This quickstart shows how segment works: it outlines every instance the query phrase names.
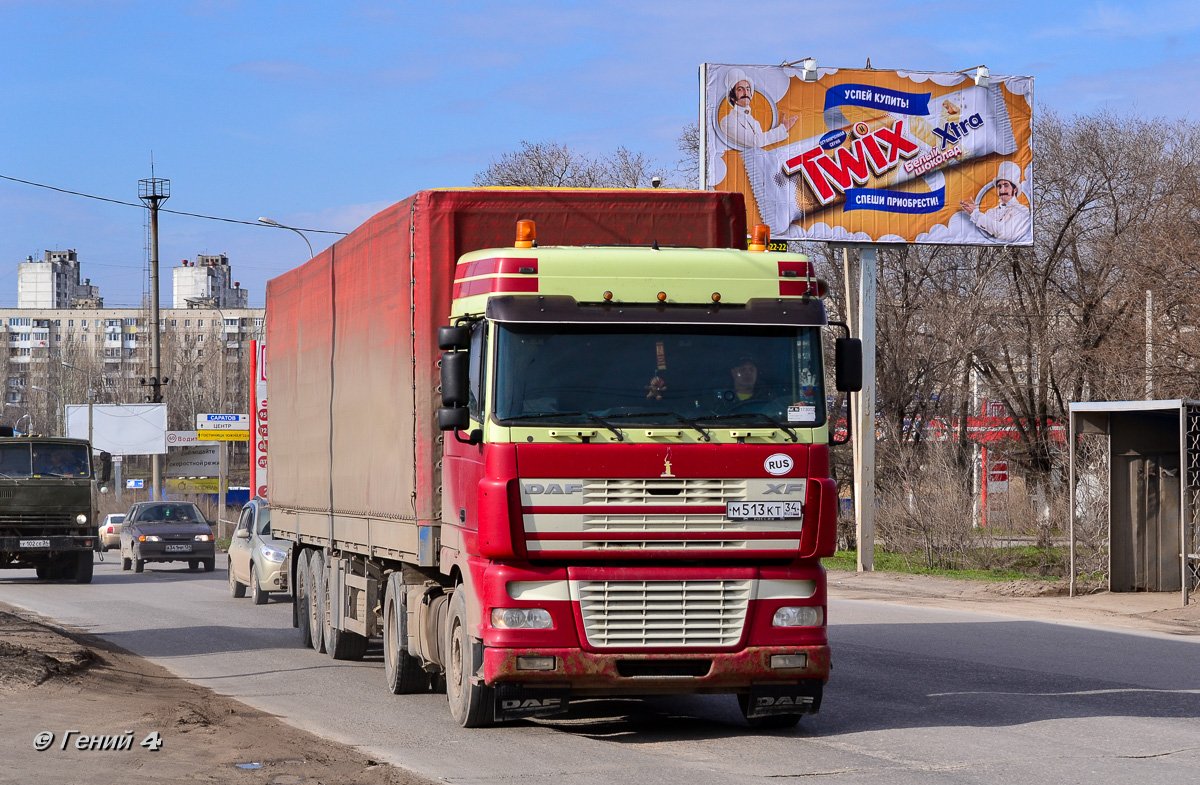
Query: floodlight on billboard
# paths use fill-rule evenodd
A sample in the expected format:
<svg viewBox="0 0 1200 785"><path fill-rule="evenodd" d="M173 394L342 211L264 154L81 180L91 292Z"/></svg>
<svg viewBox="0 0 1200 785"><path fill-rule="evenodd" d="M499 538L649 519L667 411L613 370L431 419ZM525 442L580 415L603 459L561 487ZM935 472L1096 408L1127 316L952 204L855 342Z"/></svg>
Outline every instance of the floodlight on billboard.
<svg viewBox="0 0 1200 785"><path fill-rule="evenodd" d="M746 196L748 224L766 223L777 240L986 245L1032 245L1032 145L1033 77L978 75L987 72L955 73L817 68L814 61L807 77L803 67L706 64L701 67L702 188L742 192Z"/></svg>

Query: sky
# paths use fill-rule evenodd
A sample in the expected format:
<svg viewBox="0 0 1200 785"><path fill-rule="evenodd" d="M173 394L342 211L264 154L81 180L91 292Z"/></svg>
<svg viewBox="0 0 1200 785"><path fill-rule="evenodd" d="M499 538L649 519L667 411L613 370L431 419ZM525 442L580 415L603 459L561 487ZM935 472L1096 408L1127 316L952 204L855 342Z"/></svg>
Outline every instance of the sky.
<svg viewBox="0 0 1200 785"><path fill-rule="evenodd" d="M710 2L703 0L552 2L432 2L217 0L0 0L0 176L137 205L138 179L169 178L172 195L163 208L228 220L160 213L161 303L170 306L172 268L203 253L225 253L253 308L264 306L266 281L309 258L303 239L291 231L253 225L260 216L305 229L347 232L383 208L424 188L467 186L494 159L526 142L553 141L593 156L624 146L672 169L679 158L676 137L698 115L700 62L772 65L814 56L822 67L864 67L955 72L985 63L994 75L1031 75L1036 79L1036 108L1070 116L1104 111L1183 120L1200 120L1200 3L1189 2L905 2ZM148 232L146 210L0 179L0 307L15 307L17 263L51 250L76 249L84 272L111 307L140 306L147 287ZM318 253L338 235L305 232Z"/></svg>

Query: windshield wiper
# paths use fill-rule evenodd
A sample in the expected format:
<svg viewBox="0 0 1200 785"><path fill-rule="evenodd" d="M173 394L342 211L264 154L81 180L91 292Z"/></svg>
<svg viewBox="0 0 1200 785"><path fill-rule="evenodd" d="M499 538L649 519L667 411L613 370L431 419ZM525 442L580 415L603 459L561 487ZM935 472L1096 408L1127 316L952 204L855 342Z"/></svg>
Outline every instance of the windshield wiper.
<svg viewBox="0 0 1200 785"><path fill-rule="evenodd" d="M504 422L528 420L564 418L571 417L583 417L608 429L615 435L618 441L624 441L624 436L622 432L604 419L590 412L574 411L567 412L549 412L515 415L503 418Z"/></svg>
<svg viewBox="0 0 1200 785"><path fill-rule="evenodd" d="M711 441L710 433L694 420L674 411L659 411L655 412L623 413L608 415L609 419L631 419L639 417L660 417L665 416L672 417L681 422L698 431L706 442Z"/></svg>
<svg viewBox="0 0 1200 785"><path fill-rule="evenodd" d="M759 418L768 422L787 433L791 438L793 442L798 441L798 436L796 432L786 424L776 418L764 413L758 412L743 412L741 413L735 413L715 415L704 417L705 420L721 420L736 419Z"/></svg>

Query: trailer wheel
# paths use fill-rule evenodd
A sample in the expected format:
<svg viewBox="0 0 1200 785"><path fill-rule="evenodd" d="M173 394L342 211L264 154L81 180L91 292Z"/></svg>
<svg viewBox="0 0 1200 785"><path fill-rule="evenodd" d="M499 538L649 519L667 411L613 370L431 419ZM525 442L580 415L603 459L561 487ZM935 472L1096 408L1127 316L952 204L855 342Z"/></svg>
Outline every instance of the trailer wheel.
<svg viewBox="0 0 1200 785"><path fill-rule="evenodd" d="M751 718L747 716L750 707L748 694L738 694L737 698L739 707L750 728L757 729L780 729L793 727L799 723L803 714L784 714Z"/></svg>
<svg viewBox="0 0 1200 785"><path fill-rule="evenodd" d="M310 591L309 603L310 613L310 634L312 647L319 653L326 653L324 632L326 615L326 573L323 553L319 550L313 550L310 555L309 563Z"/></svg>
<svg viewBox="0 0 1200 785"><path fill-rule="evenodd" d="M77 553L74 575L74 582L81 584L90 584L93 578L94 568L93 551L81 551Z"/></svg>
<svg viewBox="0 0 1200 785"><path fill-rule="evenodd" d="M467 619L465 589L460 586L453 594L450 603L445 644L447 695L452 716L464 728L488 727L494 724L495 693L493 688L472 682L471 676L474 665L472 640L467 627Z"/></svg>
<svg viewBox="0 0 1200 785"><path fill-rule="evenodd" d="M310 607L311 601L311 578L309 570L309 551L301 548L295 569L295 609L299 632L303 646L307 648L312 648L311 622L312 612Z"/></svg>
<svg viewBox="0 0 1200 785"><path fill-rule="evenodd" d="M243 584L237 581L232 567L232 558L227 559L228 577L231 598L241 598L245 597L247 587Z"/></svg>
<svg viewBox="0 0 1200 785"><path fill-rule="evenodd" d="M420 659L409 654L407 650L407 625L406 592L399 573L393 573L387 580L384 604L383 625L385 675L388 688L393 694L409 694L427 692L430 687L430 675L423 669Z"/></svg>
<svg viewBox="0 0 1200 785"><path fill-rule="evenodd" d="M326 571L324 583L324 606L326 610L324 617L324 635L325 651L334 660L361 660L365 654L368 640L365 636L354 632L333 627L333 614L328 612L332 602L340 601L340 598L330 598L330 582Z"/></svg>

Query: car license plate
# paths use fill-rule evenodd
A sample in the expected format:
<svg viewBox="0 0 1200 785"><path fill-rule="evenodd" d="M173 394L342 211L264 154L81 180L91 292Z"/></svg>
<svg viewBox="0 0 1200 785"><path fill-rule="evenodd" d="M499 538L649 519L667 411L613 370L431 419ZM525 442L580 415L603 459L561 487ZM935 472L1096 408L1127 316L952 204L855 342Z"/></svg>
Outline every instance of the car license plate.
<svg viewBox="0 0 1200 785"><path fill-rule="evenodd" d="M793 519L802 517L802 502L771 501L767 502L753 501L727 502L727 518L736 521L765 520L778 520Z"/></svg>
<svg viewBox="0 0 1200 785"><path fill-rule="evenodd" d="M19 548L50 548L50 539L21 539L19 542Z"/></svg>
<svg viewBox="0 0 1200 785"><path fill-rule="evenodd" d="M190 544L170 544L166 545L164 550L169 553L178 552L190 552L192 549L192 545Z"/></svg>

